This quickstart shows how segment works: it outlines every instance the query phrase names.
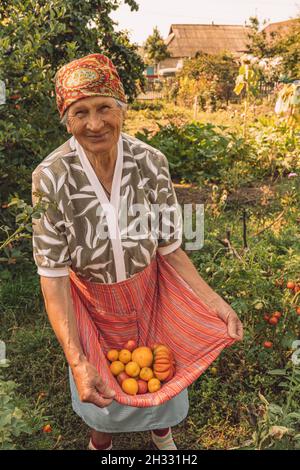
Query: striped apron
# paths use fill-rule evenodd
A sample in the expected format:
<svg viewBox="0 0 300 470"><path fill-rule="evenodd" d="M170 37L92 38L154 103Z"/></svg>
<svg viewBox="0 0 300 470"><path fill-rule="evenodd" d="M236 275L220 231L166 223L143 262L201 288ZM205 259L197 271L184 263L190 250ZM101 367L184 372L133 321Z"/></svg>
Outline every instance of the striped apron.
<svg viewBox="0 0 300 470"><path fill-rule="evenodd" d="M219 355L224 348L232 344L235 340L228 336L226 324L211 310L206 306L162 255L158 253L147 268L129 279L120 282L109 284L90 282L76 276L74 272L70 271L71 290L79 335L83 350L87 358L96 368L101 376L116 393L113 403L104 410L94 405L80 402L72 375L70 375L73 408L90 427L99 431L108 432L135 431L175 425L187 416L188 408L187 387L199 377ZM170 347L174 354L176 362L176 375L157 392L133 396L125 394L110 371L106 353L111 349L121 349L129 339L135 340L139 346L163 343Z"/></svg>

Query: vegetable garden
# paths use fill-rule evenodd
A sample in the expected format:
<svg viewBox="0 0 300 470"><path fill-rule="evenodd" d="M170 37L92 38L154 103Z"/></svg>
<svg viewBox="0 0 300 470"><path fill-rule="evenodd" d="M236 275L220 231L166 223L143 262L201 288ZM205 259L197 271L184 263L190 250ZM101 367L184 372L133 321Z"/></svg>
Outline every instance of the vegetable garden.
<svg viewBox="0 0 300 470"><path fill-rule="evenodd" d="M192 109L183 102L164 101L147 106L135 101L135 84L143 67L127 37L114 38L111 24L106 26L101 39L108 45L106 53L121 57L119 66L125 78L129 76L126 64L127 59L137 73L133 80L127 79L127 92L132 99L124 130L159 149L167 156L179 202L203 203L205 208L204 245L202 249L188 253L201 275L234 309L245 325L245 340L224 351L218 359L189 389L190 409L188 418L172 431L180 449L300 449L300 234L300 136L299 115L300 99L299 82L279 83L268 96L261 96L256 88L257 61L245 58L232 84L233 99L216 110L209 107L198 110L196 120ZM70 1L70 9L57 0L51 12L43 2L13 1L20 10L0 7L1 78L6 84L6 103L0 106L0 175L1 193L0 232L0 317L1 339L5 344L8 361L0 361L0 449L85 449L88 430L72 411L67 380L67 363L47 319L31 250L31 219L44 210L42 203L32 208L30 190L32 169L52 150L68 137L55 115L52 81L55 70L61 63L86 52L84 44L74 41L78 25ZM146 433L134 433L116 440L116 449L142 449L149 442ZM59 55L53 38L59 31L62 36L70 35ZM85 31L89 41L87 49L94 48L95 31ZM33 21L39 21L39 27L29 34ZM13 28L15 46L8 40ZM14 22L18 13L24 23ZM25 15L29 5L34 13ZM50 23L44 32L45 17ZM89 15L82 7L79 15ZM96 4L110 4L114 2L89 2ZM136 2L127 1L133 9ZM24 45L29 49L23 55Z"/></svg>

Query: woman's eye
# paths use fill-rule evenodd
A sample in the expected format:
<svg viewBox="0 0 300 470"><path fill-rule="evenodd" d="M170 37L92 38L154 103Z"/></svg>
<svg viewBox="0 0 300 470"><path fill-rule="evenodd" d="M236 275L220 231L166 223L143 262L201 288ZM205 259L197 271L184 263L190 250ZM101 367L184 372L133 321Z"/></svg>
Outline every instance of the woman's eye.
<svg viewBox="0 0 300 470"><path fill-rule="evenodd" d="M80 116L84 115L84 111L77 111L75 114L75 115L80 117Z"/></svg>

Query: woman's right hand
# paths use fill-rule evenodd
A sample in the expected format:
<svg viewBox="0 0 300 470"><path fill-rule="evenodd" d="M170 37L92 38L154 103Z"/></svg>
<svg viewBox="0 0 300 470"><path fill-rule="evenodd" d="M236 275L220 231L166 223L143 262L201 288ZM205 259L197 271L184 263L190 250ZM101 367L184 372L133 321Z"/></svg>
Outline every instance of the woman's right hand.
<svg viewBox="0 0 300 470"><path fill-rule="evenodd" d="M103 380L100 376L95 367L86 360L79 363L72 367L72 371L74 379L77 389L80 400L85 403L91 403L101 408L103 408L111 404L115 395L114 390L109 387Z"/></svg>

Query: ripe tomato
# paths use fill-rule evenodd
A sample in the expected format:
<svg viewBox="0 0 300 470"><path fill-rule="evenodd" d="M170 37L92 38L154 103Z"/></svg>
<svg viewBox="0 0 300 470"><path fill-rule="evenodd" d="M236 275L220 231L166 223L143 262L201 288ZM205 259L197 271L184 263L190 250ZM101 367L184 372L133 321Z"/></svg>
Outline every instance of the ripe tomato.
<svg viewBox="0 0 300 470"><path fill-rule="evenodd" d="M273 316L269 319L269 324L273 325L277 325L278 321L278 318L277 318Z"/></svg>
<svg viewBox="0 0 300 470"><path fill-rule="evenodd" d="M263 344L264 347L268 349L271 348L272 348L273 344L271 341L265 341Z"/></svg>
<svg viewBox="0 0 300 470"><path fill-rule="evenodd" d="M277 318L278 319L282 316L281 312L277 311L275 311L272 316L273 317Z"/></svg>
<svg viewBox="0 0 300 470"><path fill-rule="evenodd" d="M294 289L295 285L296 284L292 281L288 281L286 287L289 289Z"/></svg>
<svg viewBox="0 0 300 470"><path fill-rule="evenodd" d="M17 100L21 98L21 95L17 94L13 95L12 96L11 94L10 99L15 100Z"/></svg>

